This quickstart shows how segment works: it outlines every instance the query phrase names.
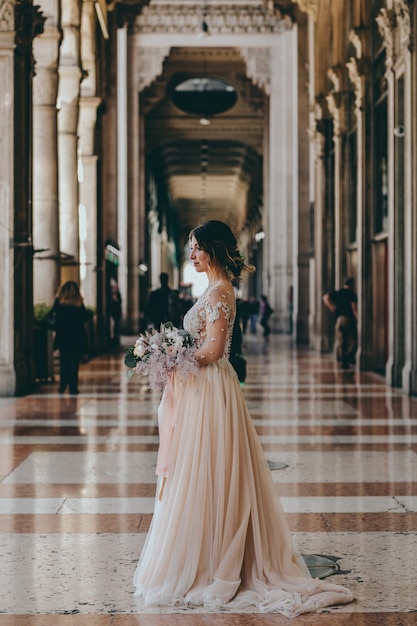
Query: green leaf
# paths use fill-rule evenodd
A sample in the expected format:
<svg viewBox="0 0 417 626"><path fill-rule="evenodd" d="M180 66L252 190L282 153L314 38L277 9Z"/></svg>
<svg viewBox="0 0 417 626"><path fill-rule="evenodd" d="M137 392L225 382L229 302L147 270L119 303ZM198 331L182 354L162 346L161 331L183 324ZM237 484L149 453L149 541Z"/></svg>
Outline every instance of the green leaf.
<svg viewBox="0 0 417 626"><path fill-rule="evenodd" d="M126 373L127 378L131 378L133 375L134 371L133 369L129 369Z"/></svg>
<svg viewBox="0 0 417 626"><path fill-rule="evenodd" d="M131 353L127 353L124 359L124 364L129 368L135 368L136 364L136 360L133 354Z"/></svg>

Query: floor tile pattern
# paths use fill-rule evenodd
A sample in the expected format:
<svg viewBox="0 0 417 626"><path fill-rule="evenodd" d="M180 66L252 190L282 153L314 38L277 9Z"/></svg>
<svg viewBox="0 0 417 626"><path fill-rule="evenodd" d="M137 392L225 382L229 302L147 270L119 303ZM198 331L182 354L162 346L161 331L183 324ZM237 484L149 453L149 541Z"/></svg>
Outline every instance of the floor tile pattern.
<svg viewBox="0 0 417 626"><path fill-rule="evenodd" d="M159 609L146 607L133 595L132 576L152 517L155 489L155 467L158 438L156 415L160 394L149 389L145 379L126 379L122 350L95 359L81 367L80 396L59 395L56 383L42 384L28 397L0 399L0 549L2 554L0 576L0 626L281 626L291 622L281 616L255 613L209 612L203 609ZM299 552L337 557L340 570L332 579L351 588L357 597L353 604L294 620L302 626L417 626L417 400L386 386L383 379L373 374L340 370L331 357L296 348L287 336L272 336L266 341L254 336L244 336L244 348L248 363L248 378L243 390L268 460L281 468L272 471L276 492L280 496Z"/></svg>

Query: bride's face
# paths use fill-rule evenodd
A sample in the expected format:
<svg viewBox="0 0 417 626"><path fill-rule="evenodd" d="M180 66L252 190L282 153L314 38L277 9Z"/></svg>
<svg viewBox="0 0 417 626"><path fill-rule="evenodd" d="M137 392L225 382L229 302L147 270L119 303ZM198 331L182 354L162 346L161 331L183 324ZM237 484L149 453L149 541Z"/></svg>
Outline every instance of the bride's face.
<svg viewBox="0 0 417 626"><path fill-rule="evenodd" d="M193 235L190 240L190 253L189 257L192 262L197 272L207 272L209 268L210 257L207 252L201 249L200 248L198 242Z"/></svg>

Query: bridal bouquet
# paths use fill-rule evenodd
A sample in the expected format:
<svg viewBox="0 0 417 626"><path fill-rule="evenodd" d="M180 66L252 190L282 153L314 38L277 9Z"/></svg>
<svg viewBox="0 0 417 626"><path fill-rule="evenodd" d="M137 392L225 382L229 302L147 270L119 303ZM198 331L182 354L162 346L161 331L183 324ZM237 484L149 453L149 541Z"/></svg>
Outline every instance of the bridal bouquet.
<svg viewBox="0 0 417 626"><path fill-rule="evenodd" d="M171 321L161 325L160 330L147 331L139 336L134 345L128 348L124 361L125 365L129 368L128 377L132 376L135 371L139 375L149 376L150 386L164 387L171 373L175 372L183 378L198 373L199 366L193 355L195 349L193 337L185 330L174 327Z"/></svg>

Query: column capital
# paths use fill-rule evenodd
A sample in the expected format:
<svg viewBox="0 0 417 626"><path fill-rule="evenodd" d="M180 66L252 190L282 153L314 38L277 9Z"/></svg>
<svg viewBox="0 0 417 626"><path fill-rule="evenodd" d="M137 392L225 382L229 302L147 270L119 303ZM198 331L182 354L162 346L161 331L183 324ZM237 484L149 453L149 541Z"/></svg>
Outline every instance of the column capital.
<svg viewBox="0 0 417 626"><path fill-rule="evenodd" d="M327 75L333 84L333 88L326 97L327 106L333 121L334 136L337 137L341 135L345 130L346 106L347 97L349 93L345 87L346 79L344 74L347 74L347 70L342 66L333 66L327 71Z"/></svg>
<svg viewBox="0 0 417 626"><path fill-rule="evenodd" d="M325 148L325 141L323 119L323 114L322 105L318 102L316 102L310 116L310 123L307 131L309 139L314 149L314 154L317 160L323 159Z"/></svg>
<svg viewBox="0 0 417 626"><path fill-rule="evenodd" d="M395 17L395 13L393 9L382 8L376 18L378 29L382 38L386 53L386 65L387 69L391 69L394 61L394 39Z"/></svg>
<svg viewBox="0 0 417 626"><path fill-rule="evenodd" d="M414 50L414 41L412 23L412 16L411 7L414 1L410 0L393 0L393 5L391 9L382 8L376 18L379 31L383 39L383 44L386 51L386 66L387 70L391 70L397 58L406 52Z"/></svg>
<svg viewBox="0 0 417 626"><path fill-rule="evenodd" d="M319 4L319 0L296 0L301 10L311 16L314 21L316 21L318 16Z"/></svg>
<svg viewBox="0 0 417 626"><path fill-rule="evenodd" d="M393 8L395 13L395 18L397 30L398 44L398 54L404 53L407 50L412 50L414 46L412 24L412 15L411 8L413 4L413 0L394 0L394 4Z"/></svg>
<svg viewBox="0 0 417 626"><path fill-rule="evenodd" d="M366 67L366 63L363 58L359 59L355 57L351 57L346 64L347 70L348 68L349 78L352 84L355 97L355 107L357 111L361 111L363 106L364 100L364 80Z"/></svg>

